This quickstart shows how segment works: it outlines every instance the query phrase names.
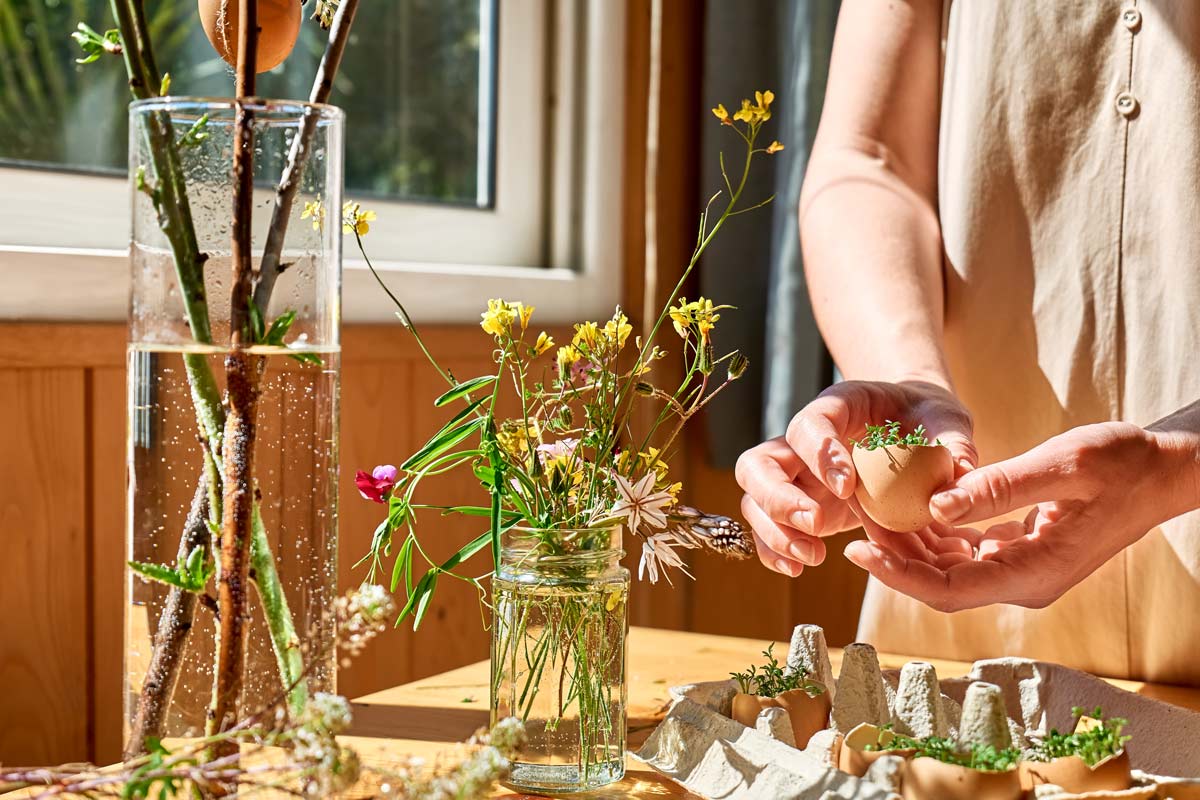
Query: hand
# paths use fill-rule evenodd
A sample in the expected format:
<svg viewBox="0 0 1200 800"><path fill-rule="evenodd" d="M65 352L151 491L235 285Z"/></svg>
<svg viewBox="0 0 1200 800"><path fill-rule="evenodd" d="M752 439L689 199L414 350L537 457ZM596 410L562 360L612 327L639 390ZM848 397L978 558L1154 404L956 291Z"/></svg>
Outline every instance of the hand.
<svg viewBox="0 0 1200 800"><path fill-rule="evenodd" d="M902 422L907 430L923 423L931 440L937 438L951 450L958 475L974 466L978 457L971 439L972 429L971 416L949 390L931 383L916 380L893 383L849 381L831 386L792 419L785 437L775 438L745 452L737 463L736 478L746 493L742 501L742 514L753 528L760 558L767 567L790 576L799 575L805 565L818 565L825 557L825 546L820 537L856 527L860 524L851 505L857 479L846 439L864 435L866 423L879 424L888 419ZM923 554L926 549L913 544L912 554ZM880 532L881 540L889 540L888 532ZM907 541L916 542L920 537L908 536Z"/></svg>
<svg viewBox="0 0 1200 800"><path fill-rule="evenodd" d="M968 541L977 548L973 558L943 560L924 554L901 553L873 541L852 542L845 550L846 557L889 586L942 611L954 611L1002 602L1034 608L1045 607L1156 525L1200 505L1196 490L1196 459L1200 449L1197 434L1145 430L1131 424L1112 422L1078 427L1053 438L1017 457L968 472L931 498L930 509L944 534L957 542ZM949 529L949 525L982 521L1034 504L1024 521L997 523L982 533L965 528Z"/></svg>

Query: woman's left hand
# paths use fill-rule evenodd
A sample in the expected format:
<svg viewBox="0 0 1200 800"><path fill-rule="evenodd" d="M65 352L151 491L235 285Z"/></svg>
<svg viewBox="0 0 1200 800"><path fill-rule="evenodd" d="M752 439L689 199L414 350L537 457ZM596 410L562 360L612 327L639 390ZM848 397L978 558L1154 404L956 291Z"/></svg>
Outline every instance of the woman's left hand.
<svg viewBox="0 0 1200 800"><path fill-rule="evenodd" d="M962 539L974 549L973 555L950 560L886 546L889 535L864 519L872 540L851 542L844 555L889 586L947 613L1001 602L1039 609L1049 604L1159 523L1200 506L1200 434L1161 423L1149 430L1125 423L1109 422L1078 427L1054 437L1019 456L968 472L933 497L929 507L945 536ZM1023 521L998 523L981 532L960 526L1004 515L1034 505Z"/></svg>

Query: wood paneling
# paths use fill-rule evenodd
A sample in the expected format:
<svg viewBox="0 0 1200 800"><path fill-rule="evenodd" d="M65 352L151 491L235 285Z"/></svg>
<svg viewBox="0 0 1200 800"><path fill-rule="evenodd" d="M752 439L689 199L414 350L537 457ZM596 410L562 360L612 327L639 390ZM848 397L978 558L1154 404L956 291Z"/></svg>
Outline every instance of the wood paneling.
<svg viewBox="0 0 1200 800"><path fill-rule="evenodd" d="M92 639L87 613L89 588L88 503L85 489L88 479L84 372L78 369L49 368L34 370L0 371L0 486L0 709L0 762L35 764L88 754L91 695L88 684Z"/></svg>

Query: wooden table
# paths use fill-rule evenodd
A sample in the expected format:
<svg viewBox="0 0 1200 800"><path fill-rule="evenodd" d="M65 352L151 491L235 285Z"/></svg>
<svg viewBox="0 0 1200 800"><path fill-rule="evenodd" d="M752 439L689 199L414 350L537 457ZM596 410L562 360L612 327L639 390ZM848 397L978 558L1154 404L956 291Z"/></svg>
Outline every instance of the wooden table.
<svg viewBox="0 0 1200 800"><path fill-rule="evenodd" d="M350 742L368 763L389 763L407 755L434 757L488 724L488 662L482 662L356 699L354 720ZM765 641L641 628L632 628L628 640L629 702L629 747L636 750L665 713L669 702L668 686L718 679L758 661ZM694 797L631 758L623 782L586 796L600 798ZM1112 679L1114 685L1185 707L1200 711L1200 689L1156 685ZM941 678L967 674L970 663L927 659L934 664ZM898 668L915 657L880 654L882 667ZM839 669L841 652L831 651L835 675ZM785 642L774 649L781 661L786 654ZM521 797L503 789L496 797Z"/></svg>

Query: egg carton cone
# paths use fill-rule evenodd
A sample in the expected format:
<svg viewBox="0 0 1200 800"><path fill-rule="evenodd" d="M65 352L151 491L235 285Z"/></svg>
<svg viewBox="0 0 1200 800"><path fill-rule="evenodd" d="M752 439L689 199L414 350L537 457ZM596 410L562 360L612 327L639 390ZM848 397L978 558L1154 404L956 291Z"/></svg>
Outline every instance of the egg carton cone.
<svg viewBox="0 0 1200 800"><path fill-rule="evenodd" d="M1200 800L1200 714L1118 688L1089 674L1052 663L1018 658L979 660L966 677L937 679L930 666L916 662L902 670L880 671L876 654L867 644L848 647L836 685L833 717L842 705L844 725L854 720L925 730L933 729L961 739L977 727L994 740L1010 739L1019 746L1056 728L1064 732L1074 725L1073 707L1102 707L1106 717L1127 718L1125 732L1132 737L1126 747L1138 785L1127 796ZM816 734L803 751L789 745L789 728L772 709L752 729L729 718L737 685L730 679L672 687L669 712L634 757L696 795L714 800L897 800L897 762L889 758L860 779L836 769L843 731L838 724ZM818 644L809 625L794 637L789 667L803 663L810 673L828 675L828 666L818 663L825 651L823 636ZM1037 795L1064 800L1084 795L1052 794L1048 786ZM1105 793L1116 798L1125 793Z"/></svg>

